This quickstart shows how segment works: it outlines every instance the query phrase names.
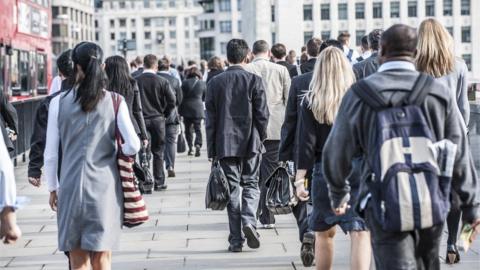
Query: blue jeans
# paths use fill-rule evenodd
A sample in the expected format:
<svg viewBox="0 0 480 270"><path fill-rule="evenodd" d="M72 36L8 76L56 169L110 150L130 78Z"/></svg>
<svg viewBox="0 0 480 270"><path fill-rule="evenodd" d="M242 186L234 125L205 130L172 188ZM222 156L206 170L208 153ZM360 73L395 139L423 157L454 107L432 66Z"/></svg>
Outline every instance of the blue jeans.
<svg viewBox="0 0 480 270"><path fill-rule="evenodd" d="M256 212L258 205L260 192L258 184L259 180L260 155L256 155L250 158L230 157L223 158L219 161L222 168L228 181L230 189L230 201L227 206L227 210L229 219L229 230L230 228L229 243L232 245L243 245L245 240L242 234L242 227L249 224L256 228ZM242 193L240 193L240 187L242 187Z"/></svg>

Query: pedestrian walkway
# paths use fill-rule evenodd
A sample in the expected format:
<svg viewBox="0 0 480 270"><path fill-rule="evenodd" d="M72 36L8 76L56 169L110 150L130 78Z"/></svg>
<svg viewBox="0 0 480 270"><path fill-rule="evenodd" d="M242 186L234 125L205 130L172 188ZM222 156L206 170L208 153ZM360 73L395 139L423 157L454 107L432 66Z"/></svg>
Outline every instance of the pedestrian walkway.
<svg viewBox="0 0 480 270"><path fill-rule="evenodd" d="M260 250L251 250L245 247L242 254L227 253L228 222L226 213L205 210L204 196L209 170L209 164L203 151L201 159L182 155L177 158L177 177L168 179L168 190L146 196L147 204L151 218L149 222L135 229L123 229L120 251L114 252L112 270L125 270L160 269L164 270L177 269L246 269L250 270L263 269L274 270L279 269L305 269L301 264L299 256L300 245L295 221L292 215L277 216L277 228L273 230L259 230L262 240ZM49 209L47 191L44 184L39 190L28 184L26 176L26 164L19 164L16 170L18 193L31 198L31 204L18 212L18 222L23 232L23 238L13 246L0 245L0 269L41 270L68 269L66 257L57 249L55 213ZM335 241L335 261L333 269L349 269L349 239L339 232ZM462 253L462 263L452 267L445 265L442 258L442 269L480 269L480 241L476 241L472 251L466 255ZM441 257L445 254L445 241L442 242Z"/></svg>

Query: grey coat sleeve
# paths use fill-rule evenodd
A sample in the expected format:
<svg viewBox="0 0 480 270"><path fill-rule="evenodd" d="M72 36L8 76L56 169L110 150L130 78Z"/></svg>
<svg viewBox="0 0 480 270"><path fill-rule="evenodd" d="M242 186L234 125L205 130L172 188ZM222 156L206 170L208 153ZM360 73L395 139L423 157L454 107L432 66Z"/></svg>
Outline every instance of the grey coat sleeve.
<svg viewBox="0 0 480 270"><path fill-rule="evenodd" d="M207 84L206 99L205 97L206 117L205 126L206 130L207 144L207 152L209 158L214 158L216 155L216 145L215 145L217 125L216 116L216 111L214 90L214 86L211 81Z"/></svg>
<svg viewBox="0 0 480 270"><path fill-rule="evenodd" d="M456 97L457 103L463 118L465 122L467 127L469 126L470 114L470 105L468 99L468 88L467 90L468 85L467 76L468 70L466 64L462 61L461 63L457 64L459 69L458 72L458 79L456 93Z"/></svg>

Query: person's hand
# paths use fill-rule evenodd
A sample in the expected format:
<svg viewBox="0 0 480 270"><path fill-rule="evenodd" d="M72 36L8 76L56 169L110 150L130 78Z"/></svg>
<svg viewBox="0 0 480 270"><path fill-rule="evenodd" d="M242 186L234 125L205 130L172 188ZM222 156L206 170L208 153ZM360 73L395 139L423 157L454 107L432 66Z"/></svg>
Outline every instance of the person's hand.
<svg viewBox="0 0 480 270"><path fill-rule="evenodd" d="M143 139L143 146L146 148L148 146L149 142L146 138L144 141Z"/></svg>
<svg viewBox="0 0 480 270"><path fill-rule="evenodd" d="M22 233L20 229L16 223L16 215L12 208L10 207L5 207L2 212L1 214L0 229L0 239L6 244L13 244L20 238Z"/></svg>
<svg viewBox="0 0 480 270"><path fill-rule="evenodd" d="M56 212L57 211L57 207L58 199L56 191L53 191L50 193L49 204L52 210Z"/></svg>
<svg viewBox="0 0 480 270"><path fill-rule="evenodd" d="M40 187L41 183L41 179L40 177L36 178L38 177L29 177L28 179L29 183L36 187Z"/></svg>
<svg viewBox="0 0 480 270"><path fill-rule="evenodd" d="M473 242L480 233L480 219L478 219L471 225L474 230L474 231L470 239L471 242Z"/></svg>
<svg viewBox="0 0 480 270"><path fill-rule="evenodd" d="M308 201L309 199L309 192L306 190L304 185L300 185L296 187L296 194L297 198L301 201Z"/></svg>
<svg viewBox="0 0 480 270"><path fill-rule="evenodd" d="M335 214L335 215L339 216L340 215L344 215L349 208L350 208L350 204L349 206L346 201L345 203L340 206L340 207L333 209L333 210Z"/></svg>

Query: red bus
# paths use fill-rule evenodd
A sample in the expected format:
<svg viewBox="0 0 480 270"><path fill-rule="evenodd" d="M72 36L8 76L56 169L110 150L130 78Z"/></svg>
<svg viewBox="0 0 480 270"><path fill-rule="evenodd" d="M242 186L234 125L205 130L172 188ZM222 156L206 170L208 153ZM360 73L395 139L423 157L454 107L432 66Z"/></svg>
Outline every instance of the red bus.
<svg viewBox="0 0 480 270"><path fill-rule="evenodd" d="M5 91L13 100L26 99L38 95L47 94L52 75L52 66L51 33L50 29L51 21L51 0L0 0L0 91Z"/></svg>

